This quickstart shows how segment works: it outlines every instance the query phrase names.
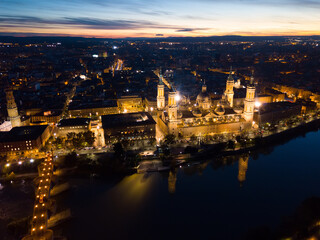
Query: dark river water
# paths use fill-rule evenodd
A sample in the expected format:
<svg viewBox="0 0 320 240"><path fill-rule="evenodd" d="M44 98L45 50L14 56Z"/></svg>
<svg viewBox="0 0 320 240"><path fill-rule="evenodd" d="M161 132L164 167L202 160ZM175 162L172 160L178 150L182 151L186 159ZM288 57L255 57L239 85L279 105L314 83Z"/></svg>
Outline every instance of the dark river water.
<svg viewBox="0 0 320 240"><path fill-rule="evenodd" d="M304 137L295 138L281 145L274 146L270 149L264 149L264 153L253 153L221 159L217 162L210 160L197 165L180 167L175 173L161 173L135 174L113 182L101 179L71 179L71 190L58 197L58 201L61 206L70 207L73 217L56 229L56 233L63 235L70 239L221 239L241 239L251 230L264 226L272 230L276 228L284 217L292 215L299 204L313 196L320 197L320 131L307 133Z"/></svg>

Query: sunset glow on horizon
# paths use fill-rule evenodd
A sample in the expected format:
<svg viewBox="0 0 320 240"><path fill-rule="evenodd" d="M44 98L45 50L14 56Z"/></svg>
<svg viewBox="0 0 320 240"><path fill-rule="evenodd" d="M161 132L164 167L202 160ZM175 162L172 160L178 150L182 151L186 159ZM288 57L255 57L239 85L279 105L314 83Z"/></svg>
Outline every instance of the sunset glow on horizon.
<svg viewBox="0 0 320 240"><path fill-rule="evenodd" d="M232 0L228 1L218 0L201 0L197 1L185 0L177 0L173 1L165 0L119 0L115 1L105 0L72 0L66 1L58 0L52 1L44 0L40 1L30 0L1 0L0 5L0 35L19 36L68 36L114 38L137 37L156 37L213 36L232 35L255 36L277 36L320 35L320 0L281 0L277 1L257 0Z"/></svg>

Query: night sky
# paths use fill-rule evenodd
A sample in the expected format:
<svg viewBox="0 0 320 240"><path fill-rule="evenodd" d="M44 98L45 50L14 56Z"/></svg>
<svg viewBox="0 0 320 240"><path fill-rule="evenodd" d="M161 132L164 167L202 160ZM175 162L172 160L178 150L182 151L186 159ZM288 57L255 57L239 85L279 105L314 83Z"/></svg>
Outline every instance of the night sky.
<svg viewBox="0 0 320 240"><path fill-rule="evenodd" d="M50 0L0 0L0 35L27 36L39 35L46 36L73 36L96 37L119 37L192 36L229 35L253 35L257 36L266 35L320 35L320 0L208 0L113 0Z"/></svg>

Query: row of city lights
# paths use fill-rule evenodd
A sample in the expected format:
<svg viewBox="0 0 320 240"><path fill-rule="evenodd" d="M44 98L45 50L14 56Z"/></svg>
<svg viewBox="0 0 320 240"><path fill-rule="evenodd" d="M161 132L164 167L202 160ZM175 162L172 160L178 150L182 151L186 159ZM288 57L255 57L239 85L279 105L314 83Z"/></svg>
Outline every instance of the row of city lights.
<svg viewBox="0 0 320 240"><path fill-rule="evenodd" d="M10 165L12 164L8 163L4 166L9 167L10 167ZM32 163L34 162L34 159L30 159L29 162ZM21 161L19 161L18 164L20 165L24 162Z"/></svg>
<svg viewBox="0 0 320 240"><path fill-rule="evenodd" d="M42 189L43 184L45 184L44 187L46 190L46 191L50 191L48 190L48 185L50 182L50 176L49 176L45 178L45 173L47 172L46 176L47 175L50 175L50 171L53 169L51 167L52 163L52 156L48 154L48 156L44 162L43 165L46 166L42 168L42 171L41 176L44 178L40 180L40 184L39 185L38 190L40 193L36 198L39 199L39 204L37 204L35 206L35 210L37 207L37 210L40 203L42 205L39 206L44 207L46 206L44 202L43 204L43 197L45 197L48 195L45 193L41 194L41 189ZM45 214L43 213L41 213L40 217L42 218L41 221L45 221L44 216L45 218ZM39 230L43 230L44 229L44 225L42 223L39 228ZM35 233L37 228L35 227L32 228L32 233ZM38 215L34 215L34 220L38 219ZM39 211L46 211L46 209L42 209ZM44 181L45 179L45 183Z"/></svg>

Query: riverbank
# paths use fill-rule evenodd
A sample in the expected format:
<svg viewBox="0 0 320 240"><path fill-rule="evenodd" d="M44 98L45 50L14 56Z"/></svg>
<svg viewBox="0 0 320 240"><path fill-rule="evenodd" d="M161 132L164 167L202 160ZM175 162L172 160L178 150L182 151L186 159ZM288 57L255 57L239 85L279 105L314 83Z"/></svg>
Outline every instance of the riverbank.
<svg viewBox="0 0 320 240"><path fill-rule="evenodd" d="M203 148L198 153L191 156L190 161L195 159L199 162L199 159L205 159L208 157L212 157L212 154L215 154L216 156L231 155L246 153L263 148L270 147L275 146L273 145L283 144L292 139L301 136L305 136L306 133L313 131L318 131L320 128L320 119L315 119L315 120L305 123L299 125L295 127L291 128L265 136L261 136L259 137L253 138L251 143L249 142L246 146L235 149L225 149L226 143L225 141L223 146L219 143L212 145L207 145Z"/></svg>

